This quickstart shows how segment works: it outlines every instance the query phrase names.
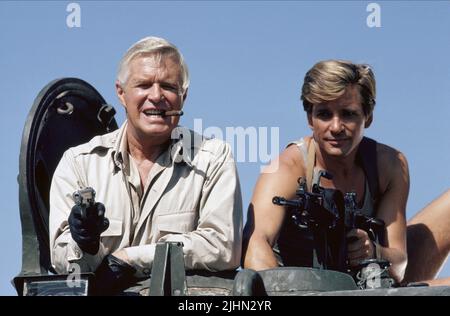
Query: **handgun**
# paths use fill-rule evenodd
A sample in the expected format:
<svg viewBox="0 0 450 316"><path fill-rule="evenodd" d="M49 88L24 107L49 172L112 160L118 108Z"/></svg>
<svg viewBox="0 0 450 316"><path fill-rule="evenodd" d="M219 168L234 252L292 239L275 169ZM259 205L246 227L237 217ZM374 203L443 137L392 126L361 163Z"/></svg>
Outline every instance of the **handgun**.
<svg viewBox="0 0 450 316"><path fill-rule="evenodd" d="M90 187L86 187L86 188L79 190L75 191L73 194L73 198L76 205L83 206L87 207L92 206L95 204L95 191L94 189Z"/></svg>

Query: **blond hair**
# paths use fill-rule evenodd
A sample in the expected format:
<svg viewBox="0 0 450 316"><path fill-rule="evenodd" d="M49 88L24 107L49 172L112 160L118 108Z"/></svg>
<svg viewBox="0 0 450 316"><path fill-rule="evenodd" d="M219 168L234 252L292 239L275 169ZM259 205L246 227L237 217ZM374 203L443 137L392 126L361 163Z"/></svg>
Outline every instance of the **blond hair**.
<svg viewBox="0 0 450 316"><path fill-rule="evenodd" d="M306 73L302 90L301 101L302 99L304 109L307 113L311 113L313 105L337 99L345 93L346 88L353 85L357 87L359 92L360 98L364 113L367 116L371 115L375 106L376 88L376 83L375 78L370 66L365 64L355 64L349 61L337 60L326 60L317 63Z"/></svg>

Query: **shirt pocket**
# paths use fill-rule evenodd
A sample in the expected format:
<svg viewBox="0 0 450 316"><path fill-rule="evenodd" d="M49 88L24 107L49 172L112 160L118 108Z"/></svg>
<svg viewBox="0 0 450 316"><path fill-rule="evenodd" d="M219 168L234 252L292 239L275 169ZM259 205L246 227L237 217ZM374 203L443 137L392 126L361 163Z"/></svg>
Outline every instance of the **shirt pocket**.
<svg viewBox="0 0 450 316"><path fill-rule="evenodd" d="M158 215L155 223L156 225L156 229L160 231L161 235L164 235L170 233L176 233L181 234L190 232L195 230L197 219L197 213L194 211L184 211L182 212L172 212L169 214L162 214Z"/></svg>
<svg viewBox="0 0 450 316"><path fill-rule="evenodd" d="M123 224L122 220L108 218L109 222L109 226L102 234L101 232L101 237L117 236L121 236L123 233Z"/></svg>

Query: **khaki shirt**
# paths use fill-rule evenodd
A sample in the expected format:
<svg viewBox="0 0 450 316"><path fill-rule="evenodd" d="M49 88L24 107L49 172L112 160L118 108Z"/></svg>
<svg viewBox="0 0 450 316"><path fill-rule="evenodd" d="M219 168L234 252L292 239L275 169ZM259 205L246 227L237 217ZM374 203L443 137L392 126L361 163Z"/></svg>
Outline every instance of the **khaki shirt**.
<svg viewBox="0 0 450 316"><path fill-rule="evenodd" d="M53 176L50 193L50 244L52 265L58 273L66 273L73 268L72 263L77 263L81 272L95 271L105 255L124 249L137 272L136 276L146 276L150 274L155 251L155 243L165 241L181 241L184 245L183 249L186 269L203 269L214 271L233 269L240 264L242 233L242 199L236 167L229 145L218 139L206 139L190 130L179 127L175 130L180 136L173 138L168 150L159 156L151 170L145 188L141 188L139 173L136 165L127 153L126 122L120 129L106 135L94 137L90 142L68 149L64 154ZM103 203L110 223L109 228L101 234L100 250L94 256L83 252L71 237L67 219L74 204L72 193L84 187L92 187L96 192L96 201Z"/></svg>

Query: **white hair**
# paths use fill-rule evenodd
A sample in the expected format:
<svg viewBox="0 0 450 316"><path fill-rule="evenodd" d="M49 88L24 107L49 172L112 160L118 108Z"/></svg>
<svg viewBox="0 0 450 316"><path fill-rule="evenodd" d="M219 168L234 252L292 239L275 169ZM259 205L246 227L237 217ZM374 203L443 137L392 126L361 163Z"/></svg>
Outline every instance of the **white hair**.
<svg viewBox="0 0 450 316"><path fill-rule="evenodd" d="M117 74L117 79L122 86L125 85L129 75L129 63L136 57L144 55L155 55L156 58L169 57L175 57L175 59L179 64L181 72L181 86L182 90L181 93L184 94L189 86L189 75L188 68L181 53L179 51L177 47L163 38L153 37L146 37L133 44L127 51L120 61Z"/></svg>

